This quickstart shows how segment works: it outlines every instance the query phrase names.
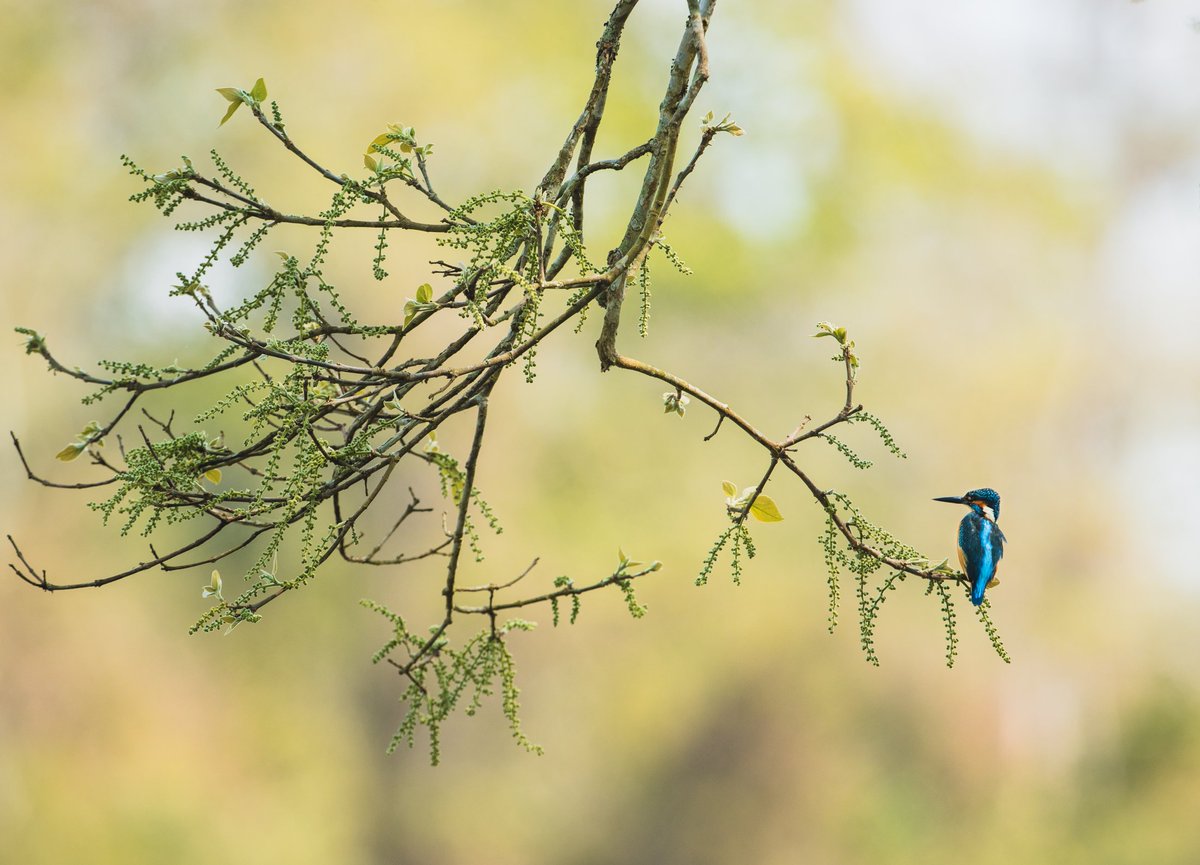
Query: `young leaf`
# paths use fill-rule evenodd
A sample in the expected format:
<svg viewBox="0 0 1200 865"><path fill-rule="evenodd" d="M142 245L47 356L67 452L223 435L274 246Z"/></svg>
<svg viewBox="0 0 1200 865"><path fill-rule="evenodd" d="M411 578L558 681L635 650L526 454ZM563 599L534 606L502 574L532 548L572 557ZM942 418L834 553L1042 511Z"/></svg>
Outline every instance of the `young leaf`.
<svg viewBox="0 0 1200 865"><path fill-rule="evenodd" d="M56 454L56 459L62 461L67 462L75 460L86 448L86 442L76 442L68 445Z"/></svg>
<svg viewBox="0 0 1200 865"><path fill-rule="evenodd" d="M430 284L424 283L417 288L416 295L417 300L422 303L429 303L432 299L432 288Z"/></svg>
<svg viewBox="0 0 1200 865"><path fill-rule="evenodd" d="M218 126L223 126L233 115L242 104L240 100L232 101Z"/></svg>
<svg viewBox="0 0 1200 865"><path fill-rule="evenodd" d="M628 568L641 566L644 562L629 559L620 547L618 550L619 562L619 566L618 570L624 571Z"/></svg>
<svg viewBox="0 0 1200 865"><path fill-rule="evenodd" d="M725 480L722 484L722 488L726 496L731 498L737 496L737 487L731 482Z"/></svg>
<svg viewBox="0 0 1200 865"><path fill-rule="evenodd" d="M213 468L208 470L204 473L204 477L212 483L215 484L219 484L221 480L222 474L220 468Z"/></svg>
<svg viewBox="0 0 1200 865"><path fill-rule="evenodd" d="M202 598L215 597L219 600L223 600L221 595L222 587L222 579L219 570L213 569L211 577L210 584L202 589Z"/></svg>
<svg viewBox="0 0 1200 865"><path fill-rule="evenodd" d="M784 519L774 501L768 496L764 494L760 494L755 499L750 508L750 514L760 521L767 522L778 522Z"/></svg>
<svg viewBox="0 0 1200 865"><path fill-rule="evenodd" d="M255 102L261 103L267 96L267 89L263 78L259 77L257 80L250 93Z"/></svg>

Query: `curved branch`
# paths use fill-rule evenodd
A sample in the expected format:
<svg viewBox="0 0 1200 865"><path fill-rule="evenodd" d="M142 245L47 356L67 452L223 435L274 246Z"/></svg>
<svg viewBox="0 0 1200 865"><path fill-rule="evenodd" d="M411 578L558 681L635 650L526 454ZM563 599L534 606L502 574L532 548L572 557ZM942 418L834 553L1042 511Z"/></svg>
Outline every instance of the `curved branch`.
<svg viewBox="0 0 1200 865"><path fill-rule="evenodd" d="M455 605L453 610L461 614L484 615L494 615L499 612L527 607L550 602L557 599L581 595L648 575L661 570L661 563L655 562L637 571L625 572L621 569L594 583L583 586L568 585L554 591L517 600L498 603L491 601L487 605L470 607ZM494 591L504 586L482 587Z"/></svg>
<svg viewBox="0 0 1200 865"><path fill-rule="evenodd" d="M122 572L109 576L88 581L56 584L49 581L45 571L37 572L28 561L11 535L6 535L25 571L10 563L9 567L24 581L47 592L61 591L85 588L95 588L107 585L144 572L171 560L204 544L230 525L228 522L218 522L217 526L197 539L164 555L159 555L150 561L141 563Z"/></svg>
<svg viewBox="0 0 1200 865"><path fill-rule="evenodd" d="M251 104L255 118L288 150L324 178L340 186L346 187L350 182L344 175L338 175L319 164L298 147L288 134L274 122L265 117L260 104ZM443 233L449 230L448 223L421 223L409 218L399 211L384 194L375 192L356 183L355 190L364 196L384 207L395 219L395 227L408 230ZM325 219L317 222L302 222L298 224L326 225ZM363 223L362 227L379 227L378 223Z"/></svg>

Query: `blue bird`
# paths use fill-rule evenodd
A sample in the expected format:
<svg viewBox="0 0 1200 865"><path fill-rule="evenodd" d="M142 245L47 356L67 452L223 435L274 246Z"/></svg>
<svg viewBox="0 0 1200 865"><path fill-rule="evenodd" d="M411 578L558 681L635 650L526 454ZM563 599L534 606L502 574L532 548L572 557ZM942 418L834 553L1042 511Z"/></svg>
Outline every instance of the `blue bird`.
<svg viewBox="0 0 1200 865"><path fill-rule="evenodd" d="M940 497L932 500L966 505L971 509L960 523L958 535L958 554L960 563L971 585L970 601L977 606L982 603L986 589L994 580L999 560L1003 555L1004 535L997 524L1000 508L1000 496L990 488L974 489L960 497Z"/></svg>

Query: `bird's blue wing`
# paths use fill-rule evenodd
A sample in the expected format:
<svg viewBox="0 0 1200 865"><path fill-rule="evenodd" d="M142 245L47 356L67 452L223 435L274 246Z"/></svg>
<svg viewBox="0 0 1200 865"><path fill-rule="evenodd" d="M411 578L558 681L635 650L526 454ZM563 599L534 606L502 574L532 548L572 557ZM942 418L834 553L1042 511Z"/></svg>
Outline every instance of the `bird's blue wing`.
<svg viewBox="0 0 1200 865"><path fill-rule="evenodd" d="M960 558L971 586L971 602L977 606L982 603L987 585L995 575L998 562L1002 556L1004 537L998 526L990 520L975 514L969 514L960 522L959 539L959 548Z"/></svg>

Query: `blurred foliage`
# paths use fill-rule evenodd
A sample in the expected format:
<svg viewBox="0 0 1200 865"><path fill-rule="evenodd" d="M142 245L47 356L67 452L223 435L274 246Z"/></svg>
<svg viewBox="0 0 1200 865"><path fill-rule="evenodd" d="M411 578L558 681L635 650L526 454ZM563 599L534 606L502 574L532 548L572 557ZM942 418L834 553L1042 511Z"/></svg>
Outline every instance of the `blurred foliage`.
<svg viewBox="0 0 1200 865"><path fill-rule="evenodd" d="M1195 55L1195 38L1164 3L1056 10L1013 4L1030 23L1014 32L1066 39L1050 70L1031 61L1036 44L927 28L916 10L910 26L872 4L769 3L723 8L713 39L712 110L732 110L747 132L738 147L715 153L666 233L695 276L658 266L648 353L741 400L778 427L839 397L801 332L818 317L846 322L864 347L862 393L910 454L861 476L830 446L824 471L918 548L952 555L954 524L925 499L985 482L1004 493L1010 549L991 601L1015 659L1002 665L980 641L962 641L954 670L939 669L926 598L903 598L877 634L885 665L863 666L852 641L828 638L819 517L778 495L785 522L761 534L755 579L690 587L708 540L728 523L715 491L725 477L749 477L754 455L722 435L703 444L711 419L694 405L666 424L660 387L595 375L591 333L541 358L527 412L494 419L507 462L481 481L507 519L492 561L519 571L531 538L554 528L541 557L554 574L611 558L613 546L653 550L667 565L638 592L651 622L633 623L618 596L586 607L589 629L543 628L511 647L525 678L523 729L547 751L540 759L508 747L505 725L452 718L444 734L461 743L431 770L420 752L380 759L398 716L390 677L361 663L379 647L376 616L313 592L262 636L246 628L205 644L179 637L204 604L196 581L155 574L130 589L49 597L0 581L0 822L7 857L26 863L93 862L768 862L1195 863L1200 752L1193 575L1180 565L1163 491L1190 478L1197 422L1181 405L1200 377L1194 342L1171 337L1194 317L1186 297L1155 289L1163 265L1192 278L1195 262L1169 245L1129 263L1128 230L1151 189L1180 189L1174 223L1191 212L1197 124L1167 110L1188 70L1172 39ZM187 302L166 300L180 252L202 254L121 201L133 191L116 154L173 165L180 141L217 146L231 165L254 158L235 121L217 131L211 84L265 77L321 152L354 154L396 115L429 130L447 164L465 165L456 190L528 188L575 110L604 4L432 4L413 10L373 1L357 11L219 2L190 17L168 2L125 0L100 5L8 3L0 36L1 132L3 324L38 321L74 356L107 355L130 319L163 365L200 356L176 336ZM13 457L0 463L2 527L54 552L56 571L85 573L118 560L121 544L73 504L31 487ZM45 466L93 418L11 340L5 417ZM601 149L656 109L646 94L682 15L666 1L648 2L609 101L616 124ZM1003 119L1009 106L959 62L958 43L1013 76L1026 64L1059 83L1025 93L1052 122L1013 121L1037 147L1025 151L971 128L958 106L973 100ZM370 237L355 272L366 317L396 321L435 246L389 248L387 281L374 282ZM887 30L922 33L941 89L888 75L877 42ZM402 580L337 572L322 589L404 601L416 595ZM1067 101L1088 106L1084 136L1072 136ZM237 297L242 284L217 274L213 290ZM1155 339L1135 345L1128 333L1154 323ZM299 184L286 194L312 204L317 190ZM620 447L632 435L643 457Z"/></svg>

